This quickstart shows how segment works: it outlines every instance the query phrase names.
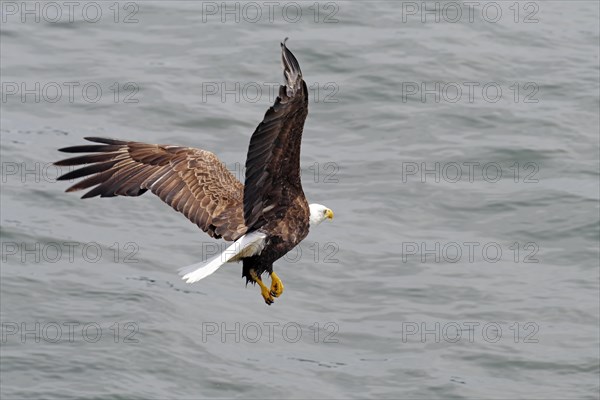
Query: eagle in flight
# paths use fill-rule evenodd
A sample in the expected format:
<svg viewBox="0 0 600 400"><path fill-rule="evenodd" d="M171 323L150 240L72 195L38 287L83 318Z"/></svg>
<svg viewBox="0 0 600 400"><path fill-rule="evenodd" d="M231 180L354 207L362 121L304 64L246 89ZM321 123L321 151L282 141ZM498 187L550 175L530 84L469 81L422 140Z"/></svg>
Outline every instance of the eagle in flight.
<svg viewBox="0 0 600 400"><path fill-rule="evenodd" d="M300 172L300 151L303 128L308 111L308 92L298 61L285 44L287 39L281 44L285 84L280 86L278 97L252 135L247 154L245 184L241 183L213 153L202 149L92 137L85 139L100 144L75 146L59 149L67 153L90 153L55 162L56 166L85 166L60 176L59 180L83 179L67 189L67 193L90 188L81 198L124 196L140 196L149 190L174 209L183 214L211 237L233 242L225 251L210 260L179 269L182 279L189 283L197 282L213 273L225 263L243 261L242 275L249 283L258 284L266 304L270 305L282 294L284 286L273 269L273 263L291 250L307 236L309 228L333 217L333 211L320 204L308 204L302 188ZM261 279L263 272L269 272L272 284L269 290Z"/></svg>

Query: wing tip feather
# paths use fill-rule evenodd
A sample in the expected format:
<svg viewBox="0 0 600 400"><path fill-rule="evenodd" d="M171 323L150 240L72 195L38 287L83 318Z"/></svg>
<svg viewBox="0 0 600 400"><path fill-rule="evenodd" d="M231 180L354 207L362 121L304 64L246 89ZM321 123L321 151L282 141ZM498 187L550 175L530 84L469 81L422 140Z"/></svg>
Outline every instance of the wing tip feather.
<svg viewBox="0 0 600 400"><path fill-rule="evenodd" d="M291 51L287 48L286 43L288 39L287 36L281 44L282 54L282 60L284 71L284 79L286 80L287 92L288 97L292 97L301 86L300 83L302 80L302 74L301 69L298 62L296 58Z"/></svg>

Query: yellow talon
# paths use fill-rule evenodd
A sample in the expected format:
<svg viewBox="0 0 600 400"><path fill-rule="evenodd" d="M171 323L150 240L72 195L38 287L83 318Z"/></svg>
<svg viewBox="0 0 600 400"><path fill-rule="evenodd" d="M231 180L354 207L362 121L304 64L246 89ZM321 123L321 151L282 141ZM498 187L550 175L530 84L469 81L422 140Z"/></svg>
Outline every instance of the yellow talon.
<svg viewBox="0 0 600 400"><path fill-rule="evenodd" d="M261 294L264 299L266 304L269 305L270 305L274 302L274 298L273 297L265 285L261 285Z"/></svg>
<svg viewBox="0 0 600 400"><path fill-rule="evenodd" d="M274 297L278 297L282 294L284 290L284 286L282 282L276 273L272 272L270 276L271 276L272 283L271 285L270 294Z"/></svg>
<svg viewBox="0 0 600 400"><path fill-rule="evenodd" d="M261 290L261 294L265 301L267 305L271 305L274 301L274 299L269 290L264 284L260 278L253 269L252 271L251 269L250 274L251 278L259 285Z"/></svg>

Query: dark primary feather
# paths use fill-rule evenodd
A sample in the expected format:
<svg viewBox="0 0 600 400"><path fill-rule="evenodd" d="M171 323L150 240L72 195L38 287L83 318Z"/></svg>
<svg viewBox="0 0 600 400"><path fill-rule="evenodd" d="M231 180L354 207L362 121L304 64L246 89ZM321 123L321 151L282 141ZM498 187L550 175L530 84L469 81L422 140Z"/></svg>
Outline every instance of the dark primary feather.
<svg viewBox="0 0 600 400"><path fill-rule="evenodd" d="M300 89L301 85L300 81L302 77L302 73L298 62L294 55L288 50L285 44L289 38L285 38L284 42L281 43L282 53L282 62L284 69L284 78L286 81L286 85L288 88L287 95L291 98L296 90Z"/></svg>
<svg viewBox="0 0 600 400"><path fill-rule="evenodd" d="M268 109L262 121L256 129L251 138L246 161L246 176L244 194L244 218L249 230L259 229L271 220L281 218L298 196L304 198L300 177L300 149L303 127L308 111L308 91L297 60L287 48L284 41L281 45L286 84L279 87L279 94L273 106Z"/></svg>
<svg viewBox="0 0 600 400"><path fill-rule="evenodd" d="M67 189L68 192L91 188L82 198L124 196L138 196L150 190L173 208L183 214L211 236L217 238L223 237L227 240L235 240L245 233L246 229L243 218L243 186L213 153L195 148L141 143L104 138L88 137L87 140L103 145L83 145L64 148L60 151L71 153L94 153L58 161L55 165L62 166L87 165L62 175L58 180L66 180L84 178Z"/></svg>

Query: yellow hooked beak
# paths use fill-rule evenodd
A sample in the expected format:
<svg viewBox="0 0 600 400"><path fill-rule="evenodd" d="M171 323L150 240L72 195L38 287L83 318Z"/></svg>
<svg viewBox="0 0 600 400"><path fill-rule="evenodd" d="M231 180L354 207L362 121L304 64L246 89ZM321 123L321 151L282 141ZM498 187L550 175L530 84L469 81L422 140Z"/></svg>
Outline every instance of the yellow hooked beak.
<svg viewBox="0 0 600 400"><path fill-rule="evenodd" d="M332 210L331 209L327 209L325 212L325 214L326 218L332 220L334 216L334 214Z"/></svg>

